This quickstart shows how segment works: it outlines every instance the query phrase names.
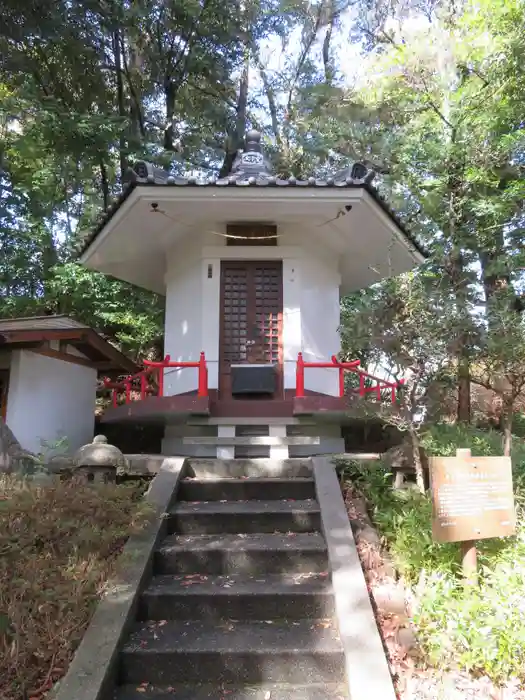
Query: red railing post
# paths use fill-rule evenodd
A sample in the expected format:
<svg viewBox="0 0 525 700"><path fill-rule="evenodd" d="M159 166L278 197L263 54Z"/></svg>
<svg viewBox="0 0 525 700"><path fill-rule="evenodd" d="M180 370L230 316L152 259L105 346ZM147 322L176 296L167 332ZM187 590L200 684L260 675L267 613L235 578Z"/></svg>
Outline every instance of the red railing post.
<svg viewBox="0 0 525 700"><path fill-rule="evenodd" d="M141 400L143 400L146 398L147 390L147 377L145 369L141 374L140 377L140 386Z"/></svg>
<svg viewBox="0 0 525 700"><path fill-rule="evenodd" d="M163 396L164 388L164 367L159 367L158 370L157 382L158 384L158 396L161 397Z"/></svg>
<svg viewBox="0 0 525 700"><path fill-rule="evenodd" d="M113 407L117 407L118 403L117 398L117 391L114 387L114 389L112 389L112 403Z"/></svg>
<svg viewBox="0 0 525 700"><path fill-rule="evenodd" d="M198 369L198 397L208 397L207 376L207 369L205 357L205 353L201 351L200 355Z"/></svg>
<svg viewBox="0 0 525 700"><path fill-rule="evenodd" d="M298 355L296 367L296 398L304 398L304 362L302 352L299 352Z"/></svg>
<svg viewBox="0 0 525 700"><path fill-rule="evenodd" d="M360 374L360 380L359 393L361 397L365 396L366 391L365 390L365 378L363 374Z"/></svg>
<svg viewBox="0 0 525 700"><path fill-rule="evenodd" d="M381 402L381 384L378 382L375 388L376 388L376 397L379 402Z"/></svg>
<svg viewBox="0 0 525 700"><path fill-rule="evenodd" d="M126 404L130 403L131 399L131 380L128 376L124 382L125 392L125 402Z"/></svg>

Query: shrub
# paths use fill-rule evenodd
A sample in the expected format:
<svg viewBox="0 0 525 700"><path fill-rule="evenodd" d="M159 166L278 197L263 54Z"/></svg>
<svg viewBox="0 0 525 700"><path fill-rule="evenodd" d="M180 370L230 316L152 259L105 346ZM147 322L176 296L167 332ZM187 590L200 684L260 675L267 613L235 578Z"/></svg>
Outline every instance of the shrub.
<svg viewBox="0 0 525 700"><path fill-rule="evenodd" d="M456 667L485 674L496 682L502 682L512 676L525 680L525 629L521 621L525 615L525 507L525 442L515 438L513 461L517 510L517 536L509 538L479 541L478 546L480 581L478 587L465 586L460 574L460 557L458 544L437 544L431 538L431 498L414 490L400 491L391 490L386 469L380 464L361 466L346 464L342 478L350 478L367 500L371 516L384 540L398 570L405 580L416 592L417 603L414 620L422 648L431 664L445 668ZM422 435L422 443L429 455L453 456L459 447L470 447L474 455L501 455L501 434L494 431L484 431L449 425L436 425L428 428Z"/></svg>
<svg viewBox="0 0 525 700"><path fill-rule="evenodd" d="M513 414L513 419L512 430L514 435L521 438L525 438L525 411L518 411Z"/></svg>
<svg viewBox="0 0 525 700"><path fill-rule="evenodd" d="M0 669L0 697L4 700L19 700L23 698L40 698L65 671L103 589L104 584L113 569L115 559L130 533L138 530L146 519L147 508L141 498L143 487L137 488L137 484L118 486L112 485L88 486L73 482L56 482L43 488L12 478L3 477L0 481Z"/></svg>
<svg viewBox="0 0 525 700"><path fill-rule="evenodd" d="M421 438L422 445L428 455L445 456L454 456L457 448L470 448L474 456L493 456L502 455L502 434L498 431L477 429L458 424L438 424L427 427L423 432ZM514 478L517 490L525 487L525 441L515 435L512 446L512 459Z"/></svg>

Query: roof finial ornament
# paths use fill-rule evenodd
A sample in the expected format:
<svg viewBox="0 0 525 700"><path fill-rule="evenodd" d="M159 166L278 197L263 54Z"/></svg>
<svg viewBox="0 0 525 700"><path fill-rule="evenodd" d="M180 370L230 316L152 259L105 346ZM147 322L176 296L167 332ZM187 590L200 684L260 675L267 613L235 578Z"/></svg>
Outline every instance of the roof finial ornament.
<svg viewBox="0 0 525 700"><path fill-rule="evenodd" d="M261 136L260 132L254 129L247 132L245 138L245 145L246 143L245 151L257 151L261 152L261 145L260 147Z"/></svg>
<svg viewBox="0 0 525 700"><path fill-rule="evenodd" d="M261 142L261 133L256 130L249 130L245 136L244 150L238 153L233 164L229 178L236 180L247 180L254 177L258 180L266 180L272 173L271 164L262 151Z"/></svg>

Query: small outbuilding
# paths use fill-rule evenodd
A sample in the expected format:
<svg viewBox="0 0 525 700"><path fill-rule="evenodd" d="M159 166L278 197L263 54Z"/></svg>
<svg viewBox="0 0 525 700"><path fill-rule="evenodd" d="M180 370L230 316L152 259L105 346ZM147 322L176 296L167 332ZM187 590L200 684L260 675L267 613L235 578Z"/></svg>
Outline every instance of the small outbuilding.
<svg viewBox="0 0 525 700"><path fill-rule="evenodd" d="M98 377L125 374L136 371L136 364L128 358L90 327L64 315L10 319L0 319L0 414L25 450L37 453L51 449L61 441L70 453L93 439Z"/></svg>

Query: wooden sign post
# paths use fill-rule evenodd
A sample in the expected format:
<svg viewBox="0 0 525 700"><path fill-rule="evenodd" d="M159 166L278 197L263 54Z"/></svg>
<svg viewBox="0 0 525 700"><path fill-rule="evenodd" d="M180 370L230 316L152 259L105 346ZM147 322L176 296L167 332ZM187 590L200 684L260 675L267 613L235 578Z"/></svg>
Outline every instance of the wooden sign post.
<svg viewBox="0 0 525 700"><path fill-rule="evenodd" d="M433 457L429 459L432 501L432 526L433 538L438 542L461 542L463 572L467 581L474 583L477 578L477 563L476 540L497 537L509 536L515 533L515 516L511 461L509 457L472 457L469 448L456 451L456 457Z"/></svg>

